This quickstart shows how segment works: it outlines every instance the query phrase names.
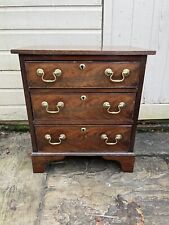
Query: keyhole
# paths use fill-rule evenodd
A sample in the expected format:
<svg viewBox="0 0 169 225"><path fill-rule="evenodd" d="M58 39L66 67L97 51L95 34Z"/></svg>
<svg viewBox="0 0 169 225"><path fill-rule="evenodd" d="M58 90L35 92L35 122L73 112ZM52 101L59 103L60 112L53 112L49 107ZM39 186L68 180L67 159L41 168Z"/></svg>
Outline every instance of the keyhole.
<svg viewBox="0 0 169 225"><path fill-rule="evenodd" d="M81 70L83 70L87 67L86 66L85 64L80 64L80 66L79 66Z"/></svg>
<svg viewBox="0 0 169 225"><path fill-rule="evenodd" d="M88 98L84 95L82 95L81 97L81 101L82 99L83 101L87 99Z"/></svg>
<svg viewBox="0 0 169 225"><path fill-rule="evenodd" d="M86 128L84 126L82 129L81 127L81 132L86 132Z"/></svg>

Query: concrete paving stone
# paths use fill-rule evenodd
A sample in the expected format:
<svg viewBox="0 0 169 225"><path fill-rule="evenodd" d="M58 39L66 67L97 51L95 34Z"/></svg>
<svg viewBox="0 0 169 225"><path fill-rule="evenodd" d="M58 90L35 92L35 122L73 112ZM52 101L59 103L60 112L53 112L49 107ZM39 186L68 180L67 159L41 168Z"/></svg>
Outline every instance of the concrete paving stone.
<svg viewBox="0 0 169 225"><path fill-rule="evenodd" d="M31 148L30 142L30 138L28 134L19 134L14 133L7 135L1 135L0 140L0 225L31 225L35 224L38 215L38 211L41 203L41 196L46 178L46 174L33 174L32 171L29 152Z"/></svg>
<svg viewBox="0 0 169 225"><path fill-rule="evenodd" d="M135 165L135 169L133 170L137 171L141 171L146 170L147 172L150 171L164 171L168 169L168 167L167 163L163 158L159 157L149 156L151 157L137 157L137 159Z"/></svg>
<svg viewBox="0 0 169 225"><path fill-rule="evenodd" d="M145 132L143 133L137 133L136 135L136 139L135 143L134 150L137 155L160 155L164 154L164 155L168 154L169 156L169 132Z"/></svg>
<svg viewBox="0 0 169 225"><path fill-rule="evenodd" d="M150 135L143 133L139 134L143 141L139 140L139 148L142 149L146 148L150 150L157 147L158 151L154 150L154 154L146 156L138 156L136 159L135 168L133 173L125 173L121 171L117 163L104 160L98 157L79 157L67 158L66 160L54 163L49 166L46 173L42 174L33 174L31 164L30 156L31 148L30 137L28 133L18 134L20 133L1 133L0 140L0 225L49 225L53 224L58 225L120 225L165 225L169 224L169 212L168 208L169 202L169 181L168 158L163 155L159 156L160 139L163 135L154 136L149 141L145 141ZM169 142L163 142L163 150L167 148ZM95 221L100 219L100 223Z"/></svg>
<svg viewBox="0 0 169 225"><path fill-rule="evenodd" d="M41 223L42 225L46 224L55 223L62 224L62 219L57 219L61 212L63 213L66 220L63 224L67 223L71 225L76 224L95 224L95 219L101 215L104 223L105 224L134 224L141 223L141 218L137 210L141 211L144 217L150 221L150 216L158 215L162 218L158 225L163 225L163 216L168 217L169 220L169 212L167 209L167 204L169 204L169 173L167 165L163 159L154 157L145 157L136 159L136 167L134 173L124 173L119 171L114 163L108 161L106 169L104 160L101 159L89 158L84 161L80 158L66 160L61 165L55 164L49 167L48 175L47 188L46 194L44 200L44 208ZM123 199L121 208L119 210L117 203L118 195ZM93 169L91 171L91 165L93 165ZM53 200L54 195L56 199Z"/></svg>

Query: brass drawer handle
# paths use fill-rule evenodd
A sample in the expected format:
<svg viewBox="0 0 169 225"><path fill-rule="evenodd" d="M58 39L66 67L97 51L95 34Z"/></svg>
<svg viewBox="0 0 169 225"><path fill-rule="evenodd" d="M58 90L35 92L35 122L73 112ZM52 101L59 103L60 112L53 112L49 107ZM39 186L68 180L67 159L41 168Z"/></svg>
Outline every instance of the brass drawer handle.
<svg viewBox="0 0 169 225"><path fill-rule="evenodd" d="M108 138L109 139L107 135L108 134L102 134L101 137L102 141L103 139L107 145L115 145L122 139L122 135L120 134L116 134L115 137L115 141L113 142L108 142Z"/></svg>
<svg viewBox="0 0 169 225"><path fill-rule="evenodd" d="M59 101L56 105L57 110L52 110L54 111L50 110L49 111L49 107L48 102L44 101L40 104L43 105L41 106L45 108L47 113L54 114L56 114L60 112L60 109L64 107L64 102Z"/></svg>
<svg viewBox="0 0 169 225"><path fill-rule="evenodd" d="M112 79L112 78L114 74L114 73L111 68L107 68L105 71L105 75L108 76L111 82L119 83L124 81L126 77L128 77L130 73L130 70L128 69L124 69L122 72L122 79L116 80Z"/></svg>
<svg viewBox="0 0 169 225"><path fill-rule="evenodd" d="M51 145L58 145L62 143L63 142L61 141L66 139L66 135L64 134L60 134L58 138L60 140L57 142L51 142L51 138L52 139L50 134L45 134L45 139L49 141L47 142Z"/></svg>
<svg viewBox="0 0 169 225"><path fill-rule="evenodd" d="M60 77L62 73L63 72L59 69L58 68L54 70L53 75L54 79L52 80L50 80L44 79L45 73L43 69L42 68L38 68L36 71L36 74L41 77L42 77L42 81L48 83L52 83L56 81L58 77Z"/></svg>
<svg viewBox="0 0 169 225"><path fill-rule="evenodd" d="M105 108L109 114L119 114L124 107L126 107L126 103L122 102L119 103L117 107L118 109L118 111L113 111L111 112L110 110L111 106L109 102L104 102L103 104L103 108Z"/></svg>

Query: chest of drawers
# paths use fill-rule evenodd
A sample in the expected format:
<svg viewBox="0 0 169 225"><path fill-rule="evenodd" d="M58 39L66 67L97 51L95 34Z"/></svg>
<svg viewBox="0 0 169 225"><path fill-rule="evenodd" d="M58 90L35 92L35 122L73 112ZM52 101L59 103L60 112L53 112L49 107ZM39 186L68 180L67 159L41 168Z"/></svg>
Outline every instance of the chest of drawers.
<svg viewBox="0 0 169 225"><path fill-rule="evenodd" d="M32 155L33 172L44 172L46 164L52 161L62 160L67 156L101 156L105 159L119 162L123 171L129 172L133 171L135 157L133 149L137 122L144 76L147 54L155 54L155 52L129 48L92 50L66 50L44 49L42 50L33 48L31 49L15 49L10 52L19 54L20 63L25 96L33 148Z"/></svg>

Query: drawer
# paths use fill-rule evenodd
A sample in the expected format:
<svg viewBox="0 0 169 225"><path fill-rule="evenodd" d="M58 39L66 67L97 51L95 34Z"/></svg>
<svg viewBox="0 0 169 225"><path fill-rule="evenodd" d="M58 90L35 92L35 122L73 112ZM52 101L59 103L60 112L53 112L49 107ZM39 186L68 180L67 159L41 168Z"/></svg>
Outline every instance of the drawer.
<svg viewBox="0 0 169 225"><path fill-rule="evenodd" d="M25 62L26 71L27 75L28 83L29 87L57 88L136 88L139 82L140 62L92 62L86 61L82 62L72 61L67 61L63 62L59 61L52 61L47 62L47 61L38 62Z"/></svg>
<svg viewBox="0 0 169 225"><path fill-rule="evenodd" d="M88 125L84 126L80 125L48 126L41 126L35 126L35 130L37 141L37 145L38 151L43 152L78 152L96 152L94 151L101 152L125 152L129 151L130 140L131 132L131 126L127 126L97 125Z"/></svg>
<svg viewBox="0 0 169 225"><path fill-rule="evenodd" d="M118 123L125 124L132 123L134 107L135 103L135 93L91 93L87 92L81 93L59 93L55 91L32 91L31 96L32 104L34 119L40 123L42 121L46 121L46 123L68 124L72 123L94 124L105 124L103 123L111 124L109 123L120 124Z"/></svg>

